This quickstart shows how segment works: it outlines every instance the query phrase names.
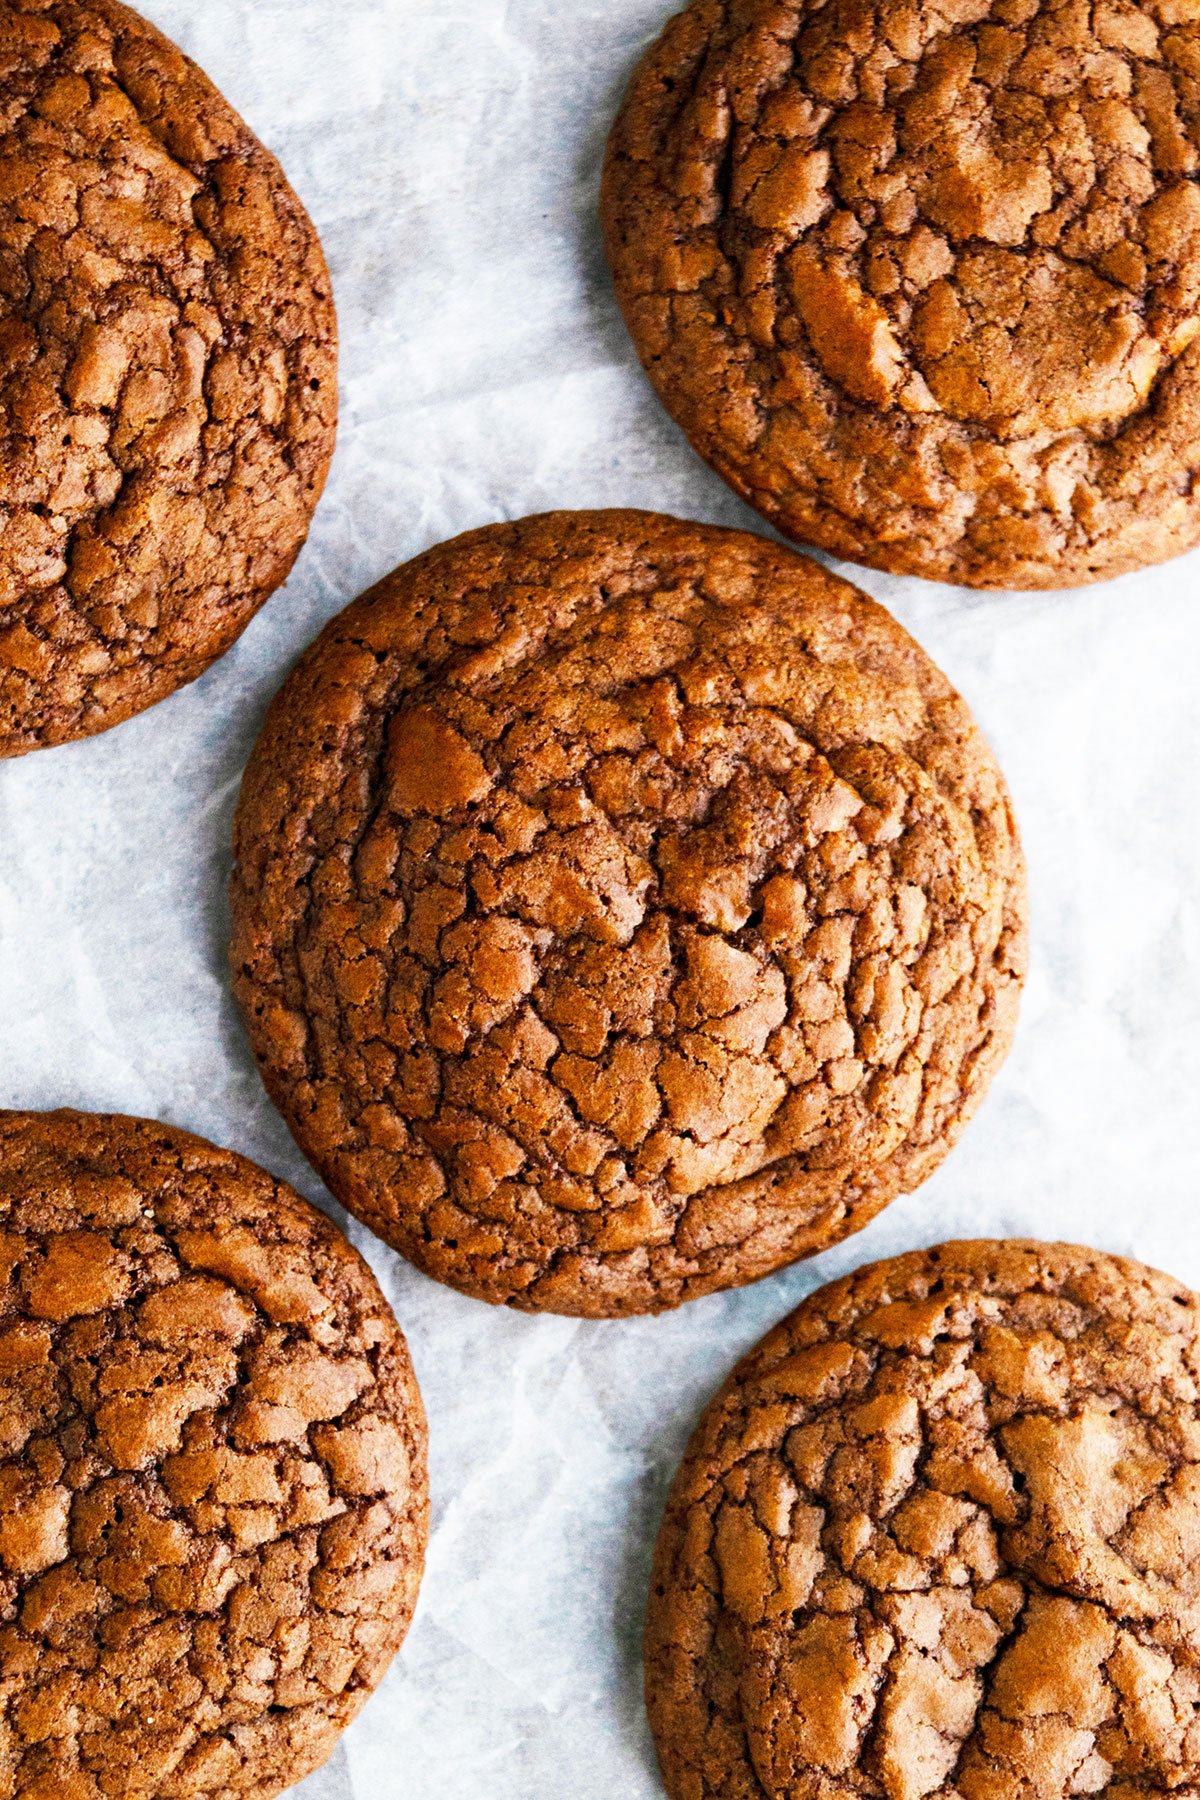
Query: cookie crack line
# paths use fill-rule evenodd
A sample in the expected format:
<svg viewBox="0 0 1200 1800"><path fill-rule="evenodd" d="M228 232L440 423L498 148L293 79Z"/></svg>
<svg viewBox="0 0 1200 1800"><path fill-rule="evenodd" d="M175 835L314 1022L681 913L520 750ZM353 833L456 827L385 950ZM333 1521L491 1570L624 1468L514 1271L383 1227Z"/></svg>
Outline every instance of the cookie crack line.
<svg viewBox="0 0 1200 1800"><path fill-rule="evenodd" d="M1167 0L1119 0L1094 8L993 0L954 20L892 1L881 10L858 0L776 7L771 0L698 0L667 26L636 71L610 139L602 193L602 220L616 291L639 354L662 400L707 462L787 535L886 569L985 587L1061 587L1097 579L1189 550L1200 536L1195 477L1200 468L1200 99L1194 76L1198 27Z"/></svg>
<svg viewBox="0 0 1200 1800"><path fill-rule="evenodd" d="M2 302L9 350L0 387L0 416L8 435L0 513L0 755L14 755L108 728L193 680L226 650L289 571L303 543L330 462L336 421L336 328L329 277L314 229L276 163L193 63L119 0L14 0L6 15L4 181L0 199L0 251L10 271Z"/></svg>
<svg viewBox="0 0 1200 1800"><path fill-rule="evenodd" d="M231 968L260 1069L297 1140L341 1201L427 1271L495 1303L609 1315L653 1309L762 1274L840 1237L937 1166L984 1092L1010 1041L1024 960L1024 868L1004 783L963 702L887 613L811 563L761 540L644 513L553 514L468 534L405 565L332 622L278 695L246 773L236 819Z"/></svg>

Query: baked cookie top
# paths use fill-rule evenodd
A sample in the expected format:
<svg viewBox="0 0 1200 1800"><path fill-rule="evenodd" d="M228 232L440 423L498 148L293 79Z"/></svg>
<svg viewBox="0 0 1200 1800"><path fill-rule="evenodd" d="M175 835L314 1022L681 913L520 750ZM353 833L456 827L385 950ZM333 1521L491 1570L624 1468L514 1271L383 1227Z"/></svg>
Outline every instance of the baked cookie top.
<svg viewBox="0 0 1200 1800"><path fill-rule="evenodd" d="M657 1549L646 1638L646 1694L668 1791L674 1800L1066 1800L1067 1795L1192 1793L1200 1776L1200 1582L1195 1555L1200 1479L1200 1302L1172 1279L1137 1263L1070 1246L1016 1242L951 1244L874 1265L816 1292L741 1364L703 1416L675 1482Z"/></svg>
<svg viewBox="0 0 1200 1800"><path fill-rule="evenodd" d="M986 587L1061 588L1174 556L1200 539L1200 18L1176 1L964 0L947 8L898 0L699 0L671 22L638 69L611 137L602 200L608 251L628 327L659 394L704 458L786 534L880 568Z"/></svg>
<svg viewBox="0 0 1200 1800"><path fill-rule="evenodd" d="M840 1238L932 1171L981 1097L1011 1038L1024 956L1024 869L1003 780L962 699L887 612L807 559L753 536L636 512L555 513L472 532L407 563L332 621L279 693L250 762L235 823L233 978L268 1091L339 1200L429 1273L485 1300L598 1316L652 1310L760 1275Z"/></svg>
<svg viewBox="0 0 1200 1800"><path fill-rule="evenodd" d="M425 1417L402 1335L367 1266L327 1218L251 1163L178 1130L127 1117L0 1112L0 1666L6 1705L0 1744L0 1784L16 1800L98 1800L134 1793L149 1800L267 1800L321 1764L402 1641L417 1596L427 1525Z"/></svg>
<svg viewBox="0 0 1200 1800"><path fill-rule="evenodd" d="M4 0L0 27L0 757L104 730L190 682L230 645L289 570L303 542L330 463L336 420L336 327L329 278L316 233L281 170L202 73L153 27L115 0Z"/></svg>

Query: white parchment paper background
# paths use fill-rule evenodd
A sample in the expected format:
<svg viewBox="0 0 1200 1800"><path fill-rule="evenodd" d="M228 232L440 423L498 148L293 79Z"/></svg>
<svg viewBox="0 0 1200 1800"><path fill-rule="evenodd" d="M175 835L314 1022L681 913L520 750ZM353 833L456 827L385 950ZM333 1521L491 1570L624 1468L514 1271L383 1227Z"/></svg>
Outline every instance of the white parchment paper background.
<svg viewBox="0 0 1200 1800"><path fill-rule="evenodd" d="M146 0L154 20L199 60L281 160L319 225L334 273L343 343L341 435L331 481L298 570L227 658L191 689L103 738L0 765L0 1105L130 1110L176 1122L249 1154L331 1207L262 1093L225 984L228 830L239 776L270 695L299 651L334 612L397 562L464 528L549 507L633 504L749 527L757 522L694 457L652 397L628 343L604 274L594 204L604 135L634 58L668 15L665 0ZM737 1355L819 1281L873 1257L954 1235L1056 1235L1134 1254L1200 1285L1196 1160L1200 1066L1200 555L1087 592L1037 596L980 595L846 569L895 611L966 693L997 749L1014 788L1033 875L1034 959L1017 1045L983 1112L937 1178L833 1253L744 1292L701 1301L668 1318L602 1325L504 1315L431 1284L353 1224L407 1331L431 1417L434 1520L427 1577L407 1648L304 1800L647 1800L661 1793L641 1709L638 1639L649 1554L666 1484L698 1409Z"/></svg>

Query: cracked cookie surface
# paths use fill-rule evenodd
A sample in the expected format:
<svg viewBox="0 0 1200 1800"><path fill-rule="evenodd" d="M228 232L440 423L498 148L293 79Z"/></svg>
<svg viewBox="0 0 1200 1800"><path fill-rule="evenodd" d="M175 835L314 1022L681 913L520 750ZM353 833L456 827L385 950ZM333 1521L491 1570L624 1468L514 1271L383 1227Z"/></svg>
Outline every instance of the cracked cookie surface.
<svg viewBox="0 0 1200 1800"><path fill-rule="evenodd" d="M844 1236L936 1167L977 1103L1010 1043L1025 952L1025 876L1004 782L962 699L887 612L807 559L756 537L637 512L555 513L470 533L407 563L331 622L277 696L245 777L235 827L233 980L266 1085L302 1147L342 1203L431 1275L494 1303L595 1315L649 1311L759 1276Z"/></svg>
<svg viewBox="0 0 1200 1800"><path fill-rule="evenodd" d="M116 0L6 0L0 8L0 757L103 731L190 682L225 651L288 573L303 542L329 466L336 422L336 327L328 272L314 229L278 166L201 72L149 24Z"/></svg>
<svg viewBox="0 0 1200 1800"><path fill-rule="evenodd" d="M1193 1795L1200 1780L1200 1587L1195 1554L1200 1528L1200 1301L1168 1277L1134 1262L1070 1246L1016 1242L951 1244L874 1265L816 1292L745 1359L702 1417L675 1482L657 1548L646 1638L647 1701L671 1800L1066 1800L1067 1795Z"/></svg>
<svg viewBox="0 0 1200 1800"><path fill-rule="evenodd" d="M1051 588L1085 583L1181 553L1200 539L1200 18L1179 0L955 0L948 6L908 0L699 0L671 22L638 68L609 143L601 210L618 296L641 358L662 399L699 451L733 487L788 535L883 569L986 587Z"/></svg>
<svg viewBox="0 0 1200 1800"><path fill-rule="evenodd" d="M0 1676L0 1794L28 1800L267 1800L320 1765L381 1676L408 1627L420 1579L427 1525L425 1416L402 1335L368 1267L325 1216L245 1159L151 1121L70 1113L0 1113Z"/></svg>

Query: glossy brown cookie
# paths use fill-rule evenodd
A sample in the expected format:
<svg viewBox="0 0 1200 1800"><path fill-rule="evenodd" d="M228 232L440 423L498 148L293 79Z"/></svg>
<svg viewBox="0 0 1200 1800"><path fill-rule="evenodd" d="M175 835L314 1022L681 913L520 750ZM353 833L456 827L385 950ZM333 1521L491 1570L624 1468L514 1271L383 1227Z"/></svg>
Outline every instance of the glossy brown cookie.
<svg viewBox="0 0 1200 1800"><path fill-rule="evenodd" d="M313 227L278 166L201 72L154 28L116 0L4 0L0 27L0 757L103 731L191 681L228 648L288 572L303 542L330 463L336 420L336 327L328 272Z"/></svg>
<svg viewBox="0 0 1200 1800"><path fill-rule="evenodd" d="M430 1274L494 1303L595 1315L649 1311L758 1276L836 1241L932 1172L977 1104L1010 1043L1024 958L1024 868L1003 780L962 699L887 612L807 559L758 538L638 512L556 513L468 533L401 568L331 622L277 696L246 774L235 829L233 978L267 1087L303 1147L341 1202Z"/></svg>
<svg viewBox="0 0 1200 1800"><path fill-rule="evenodd" d="M702 1417L674 1485L657 1550L646 1638L646 1693L669 1796L677 1800L1063 1800L1072 1795L1140 1796L1195 1793L1200 1777L1200 1583L1195 1554L1200 1500L1200 1301L1167 1276L1127 1260L1071 1246L1011 1241L950 1244L876 1264L816 1292L743 1361Z"/></svg>
<svg viewBox="0 0 1200 1800"><path fill-rule="evenodd" d="M787 535L885 569L985 587L1063 587L1106 577L1189 550L1200 533L1200 19L1175 0L1103 0L1096 6L988 0L944 10L903 0L698 0L668 25L637 71L611 138L602 200L608 251L629 329L660 396L704 458Z"/></svg>
<svg viewBox="0 0 1200 1800"><path fill-rule="evenodd" d="M368 1267L326 1217L251 1163L180 1131L128 1117L0 1112L0 1671L6 1704L0 1738L0 1791L22 1800L267 1800L320 1765L381 1676L407 1629L420 1579L427 1526L426 1435L421 1401L402 1335Z"/></svg>

